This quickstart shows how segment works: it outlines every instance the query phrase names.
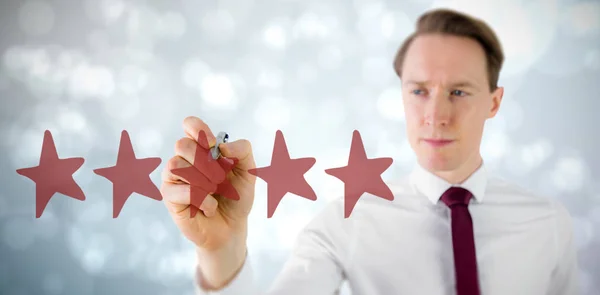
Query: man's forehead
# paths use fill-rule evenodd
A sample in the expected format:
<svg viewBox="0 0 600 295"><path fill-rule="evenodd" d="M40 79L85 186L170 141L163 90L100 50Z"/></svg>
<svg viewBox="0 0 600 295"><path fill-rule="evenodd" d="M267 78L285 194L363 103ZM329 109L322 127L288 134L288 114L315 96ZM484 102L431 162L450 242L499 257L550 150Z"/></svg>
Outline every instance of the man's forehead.
<svg viewBox="0 0 600 295"><path fill-rule="evenodd" d="M460 74L461 73L471 73L476 75L486 71L486 63L485 56L480 58L472 55L460 53L446 52L440 51L432 53L420 52L415 52L415 54L408 54L405 59L404 65L406 70L415 73L428 73L444 71Z"/></svg>
<svg viewBox="0 0 600 295"><path fill-rule="evenodd" d="M485 53L478 43L463 37L457 37L441 35L435 35L431 36L420 36L416 38L409 48L404 59L403 70L403 76L407 75L426 76L419 79L424 79L436 75L463 76L458 78L462 80L466 79L470 80L479 78L483 74L487 74L487 65Z"/></svg>
<svg viewBox="0 0 600 295"><path fill-rule="evenodd" d="M454 55L464 55L473 56L477 58L484 57L485 53L481 45L475 40L467 37L450 35L448 34L425 34L415 37L410 46L409 46L407 54L419 53L426 54L432 53L437 55L442 52Z"/></svg>
<svg viewBox="0 0 600 295"><path fill-rule="evenodd" d="M408 56L404 64L402 74L402 79L408 83L422 84L431 83L436 83L441 82L450 85L467 86L467 84L476 85L487 83L487 67L485 63L481 64L474 64L458 57L446 60L435 57L427 58L429 57L412 58Z"/></svg>

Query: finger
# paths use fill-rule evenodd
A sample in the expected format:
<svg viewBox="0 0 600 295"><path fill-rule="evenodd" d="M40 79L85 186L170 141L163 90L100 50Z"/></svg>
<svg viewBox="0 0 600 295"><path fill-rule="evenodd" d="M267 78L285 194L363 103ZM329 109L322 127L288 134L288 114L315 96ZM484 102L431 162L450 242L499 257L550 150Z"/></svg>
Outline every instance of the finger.
<svg viewBox="0 0 600 295"><path fill-rule="evenodd" d="M216 198L212 195L210 194L206 196L199 209L206 215L204 216L210 217L215 216L217 212L218 202Z"/></svg>
<svg viewBox="0 0 600 295"><path fill-rule="evenodd" d="M237 165L239 161L235 158L220 157L216 160L224 171L230 171Z"/></svg>
<svg viewBox="0 0 600 295"><path fill-rule="evenodd" d="M192 165L184 159L179 156L174 156L168 160L164 168L161 173L161 181L169 183L190 183L181 176L172 173L172 169L178 169L191 167Z"/></svg>
<svg viewBox="0 0 600 295"><path fill-rule="evenodd" d="M175 156L168 161L166 169L167 173L166 179L179 179L187 184L175 183L177 180L170 182L163 182L164 190L175 190L174 186L182 186L176 189L182 190L184 191L177 191L169 197L170 202L179 205L190 205L194 208L189 208L191 215L195 215L195 208L201 208L208 194L216 191L218 186L209 180L206 176L184 159L178 156ZM180 206L174 206L178 214L185 209ZM165 192L169 195L169 191Z"/></svg>
<svg viewBox="0 0 600 295"><path fill-rule="evenodd" d="M216 144L216 139L214 135L206 123L197 117L189 116L184 119L183 125L184 131L189 138L193 139L199 144L206 149L208 149Z"/></svg>
<svg viewBox="0 0 600 295"><path fill-rule="evenodd" d="M173 208L175 212L172 213L179 213L184 210L191 205L191 201L190 197L191 191L191 186L188 184L184 184L164 183L161 189L161 193L165 201L170 203L172 205L168 208ZM210 194L207 194L204 198L202 202L198 207L207 217L211 217L215 215L218 207L218 202L216 198Z"/></svg>
<svg viewBox="0 0 600 295"><path fill-rule="evenodd" d="M163 202L167 208L170 213L181 218L188 218L190 213L186 213L190 207L190 201L189 196L190 186L187 184L179 184L173 183L163 182L160 189L161 194L163 197ZM187 194L188 198L184 199L179 196Z"/></svg>
<svg viewBox="0 0 600 295"><path fill-rule="evenodd" d="M238 161L237 167L245 171L252 169L256 167L255 162L253 156L251 143L245 139L238 140L218 145L224 157L235 159Z"/></svg>
<svg viewBox="0 0 600 295"><path fill-rule="evenodd" d="M167 161L165 168L162 173L162 178L164 182L171 183L185 183L205 189L207 191L215 191L217 185L209 180L206 175L205 175L180 156L174 156Z"/></svg>
<svg viewBox="0 0 600 295"><path fill-rule="evenodd" d="M161 193L163 196L163 200L174 204L181 205L190 205L190 190L191 186L189 184L181 183L163 183L161 187Z"/></svg>
<svg viewBox="0 0 600 295"><path fill-rule="evenodd" d="M213 160L210 155L209 150L203 148L193 140L189 138L182 138L176 142L175 149L175 153L193 165L200 173L204 175L214 184L218 184L224 181L226 176L225 172L218 162ZM200 184L190 183L194 185L202 185Z"/></svg>
<svg viewBox="0 0 600 295"><path fill-rule="evenodd" d="M196 149L201 147L192 139L187 137L183 137L176 141L175 146L175 154L185 160L189 163L193 165L196 157Z"/></svg>
<svg viewBox="0 0 600 295"><path fill-rule="evenodd" d="M173 184L167 183L162 187L161 191L164 196L169 196L168 198L164 198L164 203L170 213L181 218L190 218L190 211L194 208L199 208L189 203L189 195L184 193L189 190L190 186L186 184ZM207 195L201 205L199 210L203 212L203 215L207 217L214 217L217 213L218 202L212 195ZM198 212L198 209L194 210Z"/></svg>

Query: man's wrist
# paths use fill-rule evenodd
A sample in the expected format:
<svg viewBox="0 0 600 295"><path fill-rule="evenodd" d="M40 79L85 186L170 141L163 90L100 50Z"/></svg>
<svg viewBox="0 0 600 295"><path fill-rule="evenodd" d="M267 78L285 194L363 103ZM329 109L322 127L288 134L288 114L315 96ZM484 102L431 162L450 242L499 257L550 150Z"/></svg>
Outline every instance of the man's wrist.
<svg viewBox="0 0 600 295"><path fill-rule="evenodd" d="M199 264L197 268L198 281L199 285L203 290L208 291L218 291L226 287L232 283L239 275L243 268L246 262L247 255L247 251L246 251L243 258L239 260L235 267L223 268L219 270L211 271L203 271Z"/></svg>
<svg viewBox="0 0 600 295"><path fill-rule="evenodd" d="M201 248L196 248L198 263L198 269L202 288L212 290L217 290L222 288L229 284L236 277L246 261L247 252L246 239L239 239L217 250L211 251L207 251Z"/></svg>

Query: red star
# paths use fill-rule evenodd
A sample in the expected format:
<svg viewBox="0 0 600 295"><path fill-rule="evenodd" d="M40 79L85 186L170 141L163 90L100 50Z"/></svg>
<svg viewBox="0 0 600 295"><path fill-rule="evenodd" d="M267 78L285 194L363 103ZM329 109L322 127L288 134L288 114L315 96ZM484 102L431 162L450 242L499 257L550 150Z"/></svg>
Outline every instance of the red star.
<svg viewBox="0 0 600 295"><path fill-rule="evenodd" d="M201 204L209 193L214 193L229 199L236 200L240 199L238 192L230 183L226 176L235 166L239 160L232 158L219 157L218 161L213 159L210 150L205 131L200 130L198 137L198 146L196 147L193 166L184 168L172 169L172 173L185 179L190 183L190 217L193 218L198 211Z"/></svg>
<svg viewBox="0 0 600 295"><path fill-rule="evenodd" d="M84 192L74 180L72 174L82 166L84 162L84 158L71 158L59 159L55 145L50 130L45 130L44 135L43 142L39 165L35 167L25 168L16 170L17 173L30 179L36 183L36 218L40 218L50 200L55 193L61 193L67 196L81 201L85 200Z"/></svg>
<svg viewBox="0 0 600 295"><path fill-rule="evenodd" d="M267 193L268 213L268 218L271 218L280 202L287 192L292 193L304 198L315 201L317 198L315 192L305 179L304 175L316 162L316 158L303 158L291 159L282 132L277 130L271 162L271 166L253 169L250 169L248 172L262 179L268 183Z"/></svg>
<svg viewBox="0 0 600 295"><path fill-rule="evenodd" d="M355 130L353 135L348 165L344 167L328 169L324 172L339 179L344 182L345 192L345 218L349 217L353 209L360 198L364 193L369 193L384 199L390 200L394 199L393 194L389 188L382 179L381 175L393 162L393 158L383 158L367 159L363 143L359 132Z"/></svg>
<svg viewBox="0 0 600 295"><path fill-rule="evenodd" d="M147 197L160 201L162 200L162 196L159 190L150 178L149 174L155 170L161 163L161 158L152 158L136 159L130 139L129 134L124 130L121 135L118 156L116 165L111 167L95 169L94 173L104 177L113 183L113 218L117 218L130 195L134 192Z"/></svg>

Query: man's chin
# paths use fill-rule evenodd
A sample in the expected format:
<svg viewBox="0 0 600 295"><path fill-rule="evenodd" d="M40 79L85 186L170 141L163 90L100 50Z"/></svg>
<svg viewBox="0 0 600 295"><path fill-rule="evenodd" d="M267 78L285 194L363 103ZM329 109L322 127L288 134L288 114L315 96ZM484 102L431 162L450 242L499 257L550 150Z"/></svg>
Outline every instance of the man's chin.
<svg viewBox="0 0 600 295"><path fill-rule="evenodd" d="M449 159L438 154L435 155L429 155L423 156L419 163L426 169L432 172L441 172L452 171L458 168L452 163Z"/></svg>

